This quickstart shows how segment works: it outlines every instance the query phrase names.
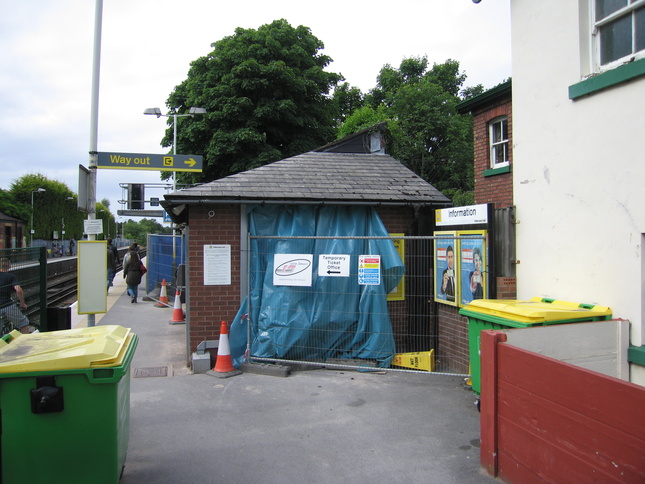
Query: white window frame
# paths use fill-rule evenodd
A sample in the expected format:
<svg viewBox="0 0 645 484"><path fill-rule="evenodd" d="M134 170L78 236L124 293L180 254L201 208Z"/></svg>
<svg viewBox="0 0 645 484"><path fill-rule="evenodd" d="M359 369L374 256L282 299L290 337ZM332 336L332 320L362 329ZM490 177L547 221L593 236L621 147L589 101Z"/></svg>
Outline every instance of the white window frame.
<svg viewBox="0 0 645 484"><path fill-rule="evenodd" d="M510 143L509 145L510 132L508 126L508 116L498 116L488 122L489 148L489 154L490 168L493 169L509 166L510 162ZM494 126L504 122L506 123L507 138L496 142L493 135L494 131ZM495 147L505 145L506 145L506 159L501 161L496 160L496 152ZM501 132L503 133L503 128Z"/></svg>
<svg viewBox="0 0 645 484"><path fill-rule="evenodd" d="M634 12L645 5L645 0L634 0L624 7L609 15L603 19L596 21L596 0L589 0L589 11L591 38L591 43L593 72L597 73L608 71L625 63L641 58L645 58L645 49L635 52L635 16ZM624 57L614 60L601 66L600 27L617 19L626 16L632 16L632 52Z"/></svg>

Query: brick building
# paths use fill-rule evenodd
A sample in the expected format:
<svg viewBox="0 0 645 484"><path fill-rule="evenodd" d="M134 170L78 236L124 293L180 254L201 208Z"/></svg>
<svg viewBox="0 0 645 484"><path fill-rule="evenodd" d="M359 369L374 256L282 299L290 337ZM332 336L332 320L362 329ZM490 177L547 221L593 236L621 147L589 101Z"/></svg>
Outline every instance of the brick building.
<svg viewBox="0 0 645 484"><path fill-rule="evenodd" d="M184 224L187 250L186 295L188 349L191 354L201 342L217 339L221 320L232 321L248 293L249 276L247 262L249 230L247 212L250 206L268 204L281 206L285 211L294 206L313 205L367 206L375 209L389 233L402 233L408 235L422 235L431 233L435 209L450 206L450 200L399 162L386 154L382 141L382 125L374 129L368 129L322 148L194 187L167 195L161 204L177 224ZM230 284L208 285L204 283L204 262L205 246L214 246L219 244L230 246Z"/></svg>
<svg viewBox="0 0 645 484"><path fill-rule="evenodd" d="M0 229L2 234L0 238L0 249L18 248L23 247L24 239L26 232L26 225L24 221L15 218L2 213L0 213Z"/></svg>
<svg viewBox="0 0 645 484"><path fill-rule="evenodd" d="M496 273L496 297L500 299L513 299L517 295L515 272L516 261L515 254L515 233L514 229L515 217L513 194L513 126L512 103L512 81L508 80L485 92L461 103L456 107L461 114L471 113L473 120L474 148L474 171L475 203L479 204L490 203L494 204L497 238L494 245L495 258L498 263Z"/></svg>

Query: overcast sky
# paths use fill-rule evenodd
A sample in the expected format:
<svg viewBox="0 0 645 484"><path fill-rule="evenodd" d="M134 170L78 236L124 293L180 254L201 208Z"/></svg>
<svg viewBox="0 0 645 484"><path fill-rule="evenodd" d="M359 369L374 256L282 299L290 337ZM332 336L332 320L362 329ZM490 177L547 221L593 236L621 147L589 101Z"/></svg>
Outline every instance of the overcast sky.
<svg viewBox="0 0 645 484"><path fill-rule="evenodd" d="M349 83L365 92L374 87L379 70L387 63L397 68L403 58L427 55L430 64L456 59L467 76L466 85L491 88L510 76L510 10L509 1L485 0L476 6L471 0L401 0L394 2L327 1L322 3L287 0L240 0L234 3L211 0L103 0L103 14L98 136L98 152L167 153L160 145L167 119L142 115L144 108L159 107L166 113L165 102L175 86L185 80L191 62L212 52L211 44L234 33L235 27L255 28L284 17L292 26L305 25L326 45L323 53L335 60L326 70L341 73ZM26 174L39 173L64 183L77 193L79 163L88 167L90 139L90 116L95 6L95 0L0 0L0 169L0 188L8 189L11 183ZM160 183L159 172L98 169L97 199L109 198L113 214L123 207L117 202L123 198L119 183ZM163 195L163 191L148 190L146 198Z"/></svg>

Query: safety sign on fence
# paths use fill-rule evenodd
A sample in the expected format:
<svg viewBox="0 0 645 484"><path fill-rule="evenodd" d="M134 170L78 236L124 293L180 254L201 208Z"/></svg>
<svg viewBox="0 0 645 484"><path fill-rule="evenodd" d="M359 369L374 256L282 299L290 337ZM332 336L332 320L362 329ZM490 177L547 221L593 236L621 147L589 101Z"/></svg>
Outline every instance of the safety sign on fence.
<svg viewBox="0 0 645 484"><path fill-rule="evenodd" d="M380 285L380 265L381 267L380 255L360 255L359 260L358 271L359 285Z"/></svg>

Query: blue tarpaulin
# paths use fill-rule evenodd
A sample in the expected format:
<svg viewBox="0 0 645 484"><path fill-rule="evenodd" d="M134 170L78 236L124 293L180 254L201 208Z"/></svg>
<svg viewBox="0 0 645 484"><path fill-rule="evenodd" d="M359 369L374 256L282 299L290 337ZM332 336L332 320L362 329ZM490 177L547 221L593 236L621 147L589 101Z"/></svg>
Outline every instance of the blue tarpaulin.
<svg viewBox="0 0 645 484"><path fill-rule="evenodd" d="M388 367L395 353L395 345L386 300L387 294L397 286L404 273L404 266L391 239L357 239L352 237L376 236L389 237L388 232L374 209L369 207L335 206L256 205L249 208L249 231L252 236L270 236L265 239L251 238L250 275L250 296L243 303L231 326L229 338L233 362L237 366L244 361L247 347L247 323L250 318L250 356L295 360L359 359L374 360L379 367ZM274 285L274 254L311 254L311 285ZM318 274L319 255L350 255L349 274L344 277L331 277ZM361 255L380 255L380 276L378 285L360 284L358 262ZM333 238L279 238L284 237L323 237Z"/></svg>

